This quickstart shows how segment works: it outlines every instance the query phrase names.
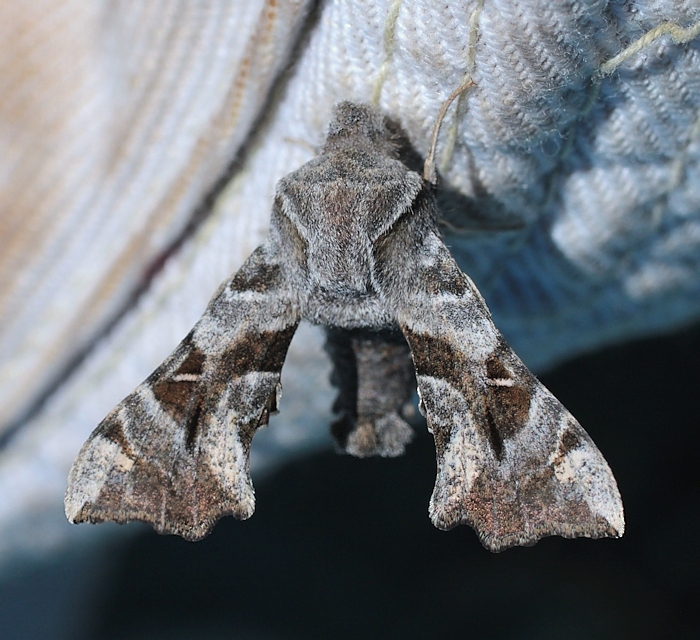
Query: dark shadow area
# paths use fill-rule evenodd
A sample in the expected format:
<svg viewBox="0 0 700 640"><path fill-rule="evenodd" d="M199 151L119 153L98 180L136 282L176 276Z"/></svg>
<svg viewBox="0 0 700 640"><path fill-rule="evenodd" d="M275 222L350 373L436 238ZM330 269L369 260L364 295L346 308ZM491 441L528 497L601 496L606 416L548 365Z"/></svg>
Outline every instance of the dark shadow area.
<svg viewBox="0 0 700 640"><path fill-rule="evenodd" d="M534 547L511 549L495 556L482 548L471 529L462 527L446 533L433 528L426 515L435 469L432 439L423 427L403 458L359 460L330 452L288 465L268 480L256 482L258 510L247 523L224 518L210 537L196 544L147 532L123 543L107 545L85 561L112 567L90 593L90 613L81 635L19 633L11 638L328 638L332 639L383 638L596 639L695 638L700 627L700 555L696 538L700 517L699 449L700 397L700 329L668 337L641 341L575 360L541 378L590 432L616 474L626 508L627 532L622 540L543 540ZM34 593L23 576L2 588L4 629L35 628L43 612L66 606L62 616L72 616L61 587L66 566L46 563L55 587L52 604L49 590ZM37 581L39 570L26 575Z"/></svg>

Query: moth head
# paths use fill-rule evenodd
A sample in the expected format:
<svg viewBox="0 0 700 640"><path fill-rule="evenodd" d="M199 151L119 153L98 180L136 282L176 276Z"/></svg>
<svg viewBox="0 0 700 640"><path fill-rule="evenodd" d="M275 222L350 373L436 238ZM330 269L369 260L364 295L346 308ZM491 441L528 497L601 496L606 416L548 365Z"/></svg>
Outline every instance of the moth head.
<svg viewBox="0 0 700 640"><path fill-rule="evenodd" d="M391 141L393 132L384 116L377 110L369 105L346 101L336 104L333 110L323 150L328 151L336 150L350 144L356 147L365 142L373 148L379 149L392 156L396 155L395 145Z"/></svg>

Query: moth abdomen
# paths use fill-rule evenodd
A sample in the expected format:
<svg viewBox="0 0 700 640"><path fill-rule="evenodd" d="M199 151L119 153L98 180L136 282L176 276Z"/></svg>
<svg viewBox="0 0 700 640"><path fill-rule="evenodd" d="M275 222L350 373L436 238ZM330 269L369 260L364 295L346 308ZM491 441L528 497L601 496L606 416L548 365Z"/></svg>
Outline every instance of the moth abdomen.
<svg viewBox="0 0 700 640"><path fill-rule="evenodd" d="M340 414L330 429L340 450L359 457L375 456L394 457L403 453L407 444L413 439L413 431L403 417L404 408L409 402L415 388L415 377L408 346L400 332L393 330L374 331L365 329L353 330L326 328L326 347L333 364L332 382L338 389L338 395L334 404L334 411Z"/></svg>

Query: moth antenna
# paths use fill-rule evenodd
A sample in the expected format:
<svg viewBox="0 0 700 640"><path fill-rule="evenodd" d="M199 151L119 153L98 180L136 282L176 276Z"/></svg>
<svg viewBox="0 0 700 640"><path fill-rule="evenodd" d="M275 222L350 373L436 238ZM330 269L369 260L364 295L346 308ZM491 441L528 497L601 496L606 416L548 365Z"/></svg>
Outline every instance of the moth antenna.
<svg viewBox="0 0 700 640"><path fill-rule="evenodd" d="M435 185L437 181L437 174L435 166L435 154L440 127L445 116L452 102L460 95L475 84L470 78L466 83L456 88L443 104L437 118L432 132L430 148L429 152L424 164L423 179Z"/></svg>

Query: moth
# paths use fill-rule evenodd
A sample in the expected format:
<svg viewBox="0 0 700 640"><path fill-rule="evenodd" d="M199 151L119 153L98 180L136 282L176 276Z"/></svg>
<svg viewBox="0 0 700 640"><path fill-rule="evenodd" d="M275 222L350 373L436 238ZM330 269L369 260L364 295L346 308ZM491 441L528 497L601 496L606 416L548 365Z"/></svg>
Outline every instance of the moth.
<svg viewBox="0 0 700 640"><path fill-rule="evenodd" d="M71 523L144 520L161 533L172 533L194 541L207 535L221 516L251 517L255 504L248 464L252 438L278 408L281 392L280 373L291 340L301 319L328 327L327 349L334 363L333 383L339 388L333 432L340 449L357 456L395 456L401 454L414 433L403 416L417 382L419 407L436 442L437 476L429 507L430 520L441 530L465 523L474 528L484 546L495 552L514 545L529 545L546 536L620 537L624 529L623 509L616 482L606 461L579 423L524 365L502 338L480 293L456 263L440 236L434 183L406 165L407 139L380 112L367 105L344 102L336 105L321 154L277 184L268 237L215 295L201 318L172 354L103 420L85 443L70 471L64 509Z"/></svg>

